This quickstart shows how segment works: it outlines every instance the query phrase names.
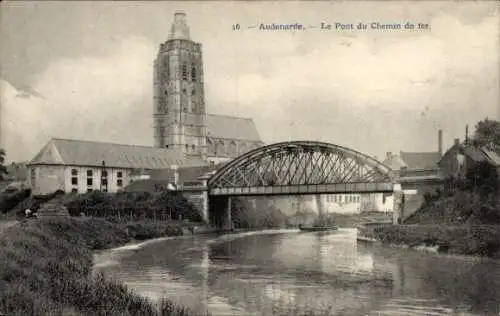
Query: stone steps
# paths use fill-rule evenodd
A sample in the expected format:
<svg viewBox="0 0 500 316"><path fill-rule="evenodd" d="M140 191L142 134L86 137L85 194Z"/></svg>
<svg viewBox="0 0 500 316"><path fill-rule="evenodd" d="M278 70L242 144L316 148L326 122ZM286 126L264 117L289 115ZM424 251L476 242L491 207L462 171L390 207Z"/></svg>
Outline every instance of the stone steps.
<svg viewBox="0 0 500 316"><path fill-rule="evenodd" d="M59 203L49 202L48 202L43 205L40 208L37 212L37 217L58 216L69 216L69 212L65 206Z"/></svg>

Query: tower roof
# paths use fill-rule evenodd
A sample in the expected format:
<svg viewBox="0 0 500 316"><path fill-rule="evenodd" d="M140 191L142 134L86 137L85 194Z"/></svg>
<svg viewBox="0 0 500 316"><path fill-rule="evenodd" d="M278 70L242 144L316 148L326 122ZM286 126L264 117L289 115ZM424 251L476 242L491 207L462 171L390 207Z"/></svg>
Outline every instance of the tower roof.
<svg viewBox="0 0 500 316"><path fill-rule="evenodd" d="M190 37L189 29L186 22L186 14L183 12L176 12L174 16L174 20L171 26L170 33L168 40L179 39L183 39L188 40L192 39Z"/></svg>

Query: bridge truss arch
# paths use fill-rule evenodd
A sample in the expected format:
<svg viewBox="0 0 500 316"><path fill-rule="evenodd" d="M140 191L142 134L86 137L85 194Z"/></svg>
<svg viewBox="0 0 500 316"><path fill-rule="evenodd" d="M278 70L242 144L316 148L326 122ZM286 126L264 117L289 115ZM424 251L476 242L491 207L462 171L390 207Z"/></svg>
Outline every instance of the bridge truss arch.
<svg viewBox="0 0 500 316"><path fill-rule="evenodd" d="M208 181L209 195L276 195L299 194L337 193L386 192L392 192L394 179L392 169L371 157L349 148L324 142L308 141L292 141L272 144L255 149L231 161L219 169Z"/></svg>

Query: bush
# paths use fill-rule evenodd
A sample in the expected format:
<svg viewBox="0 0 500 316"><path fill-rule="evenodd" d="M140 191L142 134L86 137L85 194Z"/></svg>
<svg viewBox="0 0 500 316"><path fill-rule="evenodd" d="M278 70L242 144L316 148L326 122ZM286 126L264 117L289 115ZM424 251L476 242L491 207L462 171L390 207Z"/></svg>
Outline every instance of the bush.
<svg viewBox="0 0 500 316"><path fill-rule="evenodd" d="M26 189L24 190L17 190L13 192L5 192L0 194L0 209L2 213L6 213L10 211L14 208L19 204L28 198L30 197L31 191L30 189Z"/></svg>
<svg viewBox="0 0 500 316"><path fill-rule="evenodd" d="M382 225L371 228L363 228L361 232L365 236L374 238L384 243L406 245L413 247L422 245L429 246L438 246L441 252L466 255L476 255L500 258L500 227L496 226L476 225L468 227L464 226L419 225Z"/></svg>
<svg viewBox="0 0 500 316"><path fill-rule="evenodd" d="M107 279L102 275L92 275L92 249L101 249L119 245L129 241L131 237L123 227L100 219L83 220L83 219L60 218L29 221L8 229L0 237L0 288L0 311L10 314L23 315L180 315L192 315L189 311L165 300L160 304L159 309L152 302L129 291L125 285ZM174 232L165 228L164 233ZM142 223L139 228L144 228ZM138 226L132 226L134 230Z"/></svg>
<svg viewBox="0 0 500 316"><path fill-rule="evenodd" d="M198 222L202 220L201 215L179 192L165 191L152 193L146 192L138 193L134 192L107 193L99 191L94 191L86 194L76 196L71 200L65 203L65 204L71 216L79 216L82 212L89 216L104 217L125 217L136 220L141 219L167 217L171 219L185 219Z"/></svg>

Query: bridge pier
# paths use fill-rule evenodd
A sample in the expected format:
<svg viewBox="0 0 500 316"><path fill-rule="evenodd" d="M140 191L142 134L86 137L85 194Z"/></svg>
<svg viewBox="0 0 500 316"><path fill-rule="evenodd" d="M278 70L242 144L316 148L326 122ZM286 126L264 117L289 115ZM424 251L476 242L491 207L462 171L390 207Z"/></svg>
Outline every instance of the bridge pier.
<svg viewBox="0 0 500 316"><path fill-rule="evenodd" d="M227 203L225 208L224 211L224 215L222 227L222 230L226 231L228 230L232 230L233 226L231 213L232 209L232 198L229 196L227 199Z"/></svg>
<svg viewBox="0 0 500 316"><path fill-rule="evenodd" d="M401 184L397 183L395 183L393 189L393 225L397 225L402 223L404 207L404 193L402 189Z"/></svg>
<svg viewBox="0 0 500 316"><path fill-rule="evenodd" d="M208 190L204 190L202 194L202 206L201 210L202 214L202 219L205 224L210 224L209 211L209 199ZM206 188L207 186L207 180L203 180L203 184Z"/></svg>

